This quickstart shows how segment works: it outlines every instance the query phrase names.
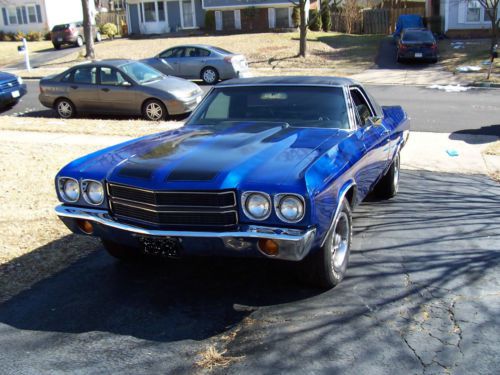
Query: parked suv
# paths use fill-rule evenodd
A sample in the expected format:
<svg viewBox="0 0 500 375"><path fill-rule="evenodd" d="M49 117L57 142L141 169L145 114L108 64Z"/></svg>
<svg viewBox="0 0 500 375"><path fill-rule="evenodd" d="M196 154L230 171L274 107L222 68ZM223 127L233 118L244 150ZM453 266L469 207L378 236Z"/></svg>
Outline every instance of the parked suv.
<svg viewBox="0 0 500 375"><path fill-rule="evenodd" d="M84 44L84 28L82 22L74 22L72 23L62 24L54 26L51 32L51 38L53 45L55 49L60 49L62 45L66 45L68 44L80 47ZM101 42L101 35L97 27L95 25L93 28L93 37L96 42Z"/></svg>

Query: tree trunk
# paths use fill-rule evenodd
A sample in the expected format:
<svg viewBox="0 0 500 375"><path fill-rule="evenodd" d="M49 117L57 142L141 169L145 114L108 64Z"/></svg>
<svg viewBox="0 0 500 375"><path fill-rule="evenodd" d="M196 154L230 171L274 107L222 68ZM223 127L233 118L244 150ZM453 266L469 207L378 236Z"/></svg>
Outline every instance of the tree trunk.
<svg viewBox="0 0 500 375"><path fill-rule="evenodd" d="M90 59L95 59L94 44L93 32L92 17L90 10L89 1L91 0L82 0L83 18L84 36L85 40L86 52L85 58Z"/></svg>
<svg viewBox="0 0 500 375"><path fill-rule="evenodd" d="M299 55L301 57L306 57L307 51L307 23L305 11L305 7L306 3L305 0L301 0L300 3L300 34Z"/></svg>

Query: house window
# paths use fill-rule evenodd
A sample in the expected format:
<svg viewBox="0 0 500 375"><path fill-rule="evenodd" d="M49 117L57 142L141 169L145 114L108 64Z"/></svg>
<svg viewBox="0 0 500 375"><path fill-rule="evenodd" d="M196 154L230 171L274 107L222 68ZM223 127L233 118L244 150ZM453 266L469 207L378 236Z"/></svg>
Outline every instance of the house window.
<svg viewBox="0 0 500 375"><path fill-rule="evenodd" d="M230 10L231 11L223 11L222 14L222 20L223 30L234 30L235 28L235 16L234 11Z"/></svg>
<svg viewBox="0 0 500 375"><path fill-rule="evenodd" d="M159 1L157 2L158 12L158 20L161 21L165 21L165 11L164 7L165 3L163 1Z"/></svg>
<svg viewBox="0 0 500 375"><path fill-rule="evenodd" d="M144 12L145 22L156 22L156 11L155 2L145 2L143 3L144 7Z"/></svg>
<svg viewBox="0 0 500 375"><path fill-rule="evenodd" d="M467 2L467 6L466 21L469 22L480 22L481 20L481 6L478 0L470 0Z"/></svg>
<svg viewBox="0 0 500 375"><path fill-rule="evenodd" d="M182 3L183 28L190 28L194 27L194 22L193 18L194 12L194 5L192 1L193 0L183 0Z"/></svg>
<svg viewBox="0 0 500 375"><path fill-rule="evenodd" d="M9 24L17 24L17 18L16 9L11 7L9 7L8 10L8 16Z"/></svg>
<svg viewBox="0 0 500 375"><path fill-rule="evenodd" d="M31 5L27 6L28 17L29 23L37 23L37 20L36 9L34 5Z"/></svg>
<svg viewBox="0 0 500 375"><path fill-rule="evenodd" d="M289 23L289 9L287 8L276 8L275 13L275 27L278 28L289 28L290 24Z"/></svg>

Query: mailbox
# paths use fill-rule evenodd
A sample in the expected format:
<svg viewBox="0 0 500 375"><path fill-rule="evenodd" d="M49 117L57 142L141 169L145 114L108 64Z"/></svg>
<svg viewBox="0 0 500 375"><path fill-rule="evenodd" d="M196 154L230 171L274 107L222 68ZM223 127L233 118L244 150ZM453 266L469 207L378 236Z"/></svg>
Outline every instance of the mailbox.
<svg viewBox="0 0 500 375"><path fill-rule="evenodd" d="M21 45L17 47L18 52L21 53L25 52L25 46L23 45Z"/></svg>

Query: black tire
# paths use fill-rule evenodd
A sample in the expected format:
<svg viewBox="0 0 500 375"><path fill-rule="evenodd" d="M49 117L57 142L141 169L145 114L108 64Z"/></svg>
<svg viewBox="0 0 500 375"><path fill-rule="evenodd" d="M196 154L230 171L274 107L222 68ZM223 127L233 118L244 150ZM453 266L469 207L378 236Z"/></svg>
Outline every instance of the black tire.
<svg viewBox="0 0 500 375"><path fill-rule="evenodd" d="M101 241L106 251L113 257L122 261L129 261L138 260L145 257L144 256L140 249L126 246L107 240L101 239Z"/></svg>
<svg viewBox="0 0 500 375"><path fill-rule="evenodd" d="M143 106L142 112L143 116L146 120L153 121L161 121L166 118L168 114L167 110L165 106L161 101L154 99L150 99L145 102Z"/></svg>
<svg viewBox="0 0 500 375"><path fill-rule="evenodd" d="M61 49L61 45L56 43L53 43L54 49L59 50Z"/></svg>
<svg viewBox="0 0 500 375"><path fill-rule="evenodd" d="M75 46L78 47L82 47L84 43L83 38L80 36L78 36L75 42Z"/></svg>
<svg viewBox="0 0 500 375"><path fill-rule="evenodd" d="M96 33L95 42L97 43L101 42L102 38L101 34L98 30Z"/></svg>
<svg viewBox="0 0 500 375"><path fill-rule="evenodd" d="M72 102L69 99L63 98L56 101L55 106L54 106L56 111L61 118L68 119L74 117L76 114L76 108Z"/></svg>
<svg viewBox="0 0 500 375"><path fill-rule="evenodd" d="M383 199L389 199L393 197L397 194L399 188L400 166L400 156L398 151L392 163L387 172L376 185L374 191L377 196Z"/></svg>
<svg viewBox="0 0 500 375"><path fill-rule="evenodd" d="M200 78L205 82L203 83L210 84L214 84L218 82L220 77L218 72L216 68L210 67L205 67L201 72Z"/></svg>
<svg viewBox="0 0 500 375"><path fill-rule="evenodd" d="M344 198L341 204L338 216L335 223L328 234L323 246L315 252L311 254L301 262L299 269L303 280L309 284L318 287L328 289L333 288L341 282L346 274L352 242L352 215L350 206L347 200Z"/></svg>

